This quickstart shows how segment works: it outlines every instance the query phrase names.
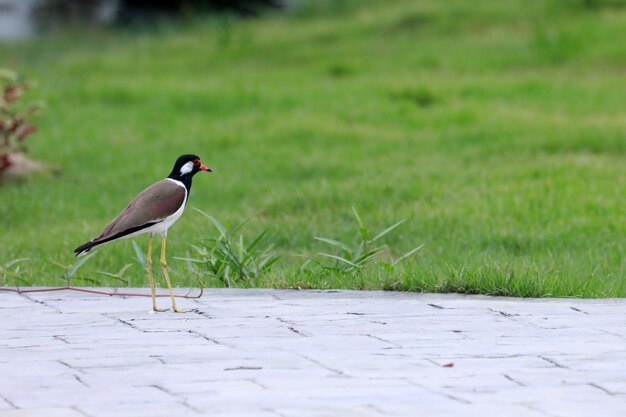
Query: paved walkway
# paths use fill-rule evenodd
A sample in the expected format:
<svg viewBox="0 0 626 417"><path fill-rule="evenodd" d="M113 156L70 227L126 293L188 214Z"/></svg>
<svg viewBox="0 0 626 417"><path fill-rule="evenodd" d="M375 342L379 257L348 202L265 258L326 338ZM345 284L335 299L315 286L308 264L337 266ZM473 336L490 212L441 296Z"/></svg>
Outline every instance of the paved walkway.
<svg viewBox="0 0 626 417"><path fill-rule="evenodd" d="M626 300L530 300L468 296L375 292L212 289L199 300L180 300L178 306L195 309L190 314L149 313L150 299L111 297L63 291L22 295L0 293L0 416L74 417L79 416L253 416L257 417L454 416L622 417L626 415ZM160 298L161 306L167 306L167 299Z"/></svg>

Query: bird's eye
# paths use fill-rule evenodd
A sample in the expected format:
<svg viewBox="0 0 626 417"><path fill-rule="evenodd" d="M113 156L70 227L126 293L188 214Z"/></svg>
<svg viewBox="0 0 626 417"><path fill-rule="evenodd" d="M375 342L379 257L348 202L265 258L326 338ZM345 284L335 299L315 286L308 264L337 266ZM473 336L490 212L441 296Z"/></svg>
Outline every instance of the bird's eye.
<svg viewBox="0 0 626 417"><path fill-rule="evenodd" d="M200 165L201 163L202 162L198 159L196 159L193 161L193 165L196 166Z"/></svg>

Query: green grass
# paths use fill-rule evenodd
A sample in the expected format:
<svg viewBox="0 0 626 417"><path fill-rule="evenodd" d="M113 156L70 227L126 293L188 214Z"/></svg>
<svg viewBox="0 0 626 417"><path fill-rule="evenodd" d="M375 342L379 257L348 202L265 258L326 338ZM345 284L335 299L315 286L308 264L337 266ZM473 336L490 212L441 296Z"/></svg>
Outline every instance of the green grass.
<svg viewBox="0 0 626 417"><path fill-rule="evenodd" d="M208 18L184 26L162 25L148 31L75 32L0 48L0 65L18 70L41 84L37 95L49 104L39 121L40 133L31 137L32 157L63 169L60 177L41 176L24 183L0 187L0 264L25 256L21 276L36 285L62 284L63 270L52 263L71 264L74 248L95 235L142 188L167 175L177 155L196 152L215 173L196 176L189 203L222 221L236 224L258 212L247 227L252 237L267 228L275 235L277 252L283 256L273 271L243 285L287 287L390 289L420 291L453 291L522 296L626 297L626 101L623 96L626 60L626 8L618 1L396 1L344 2L342 7L324 7L246 21ZM374 231L407 217L408 221L384 239L396 257L423 243L423 249L397 272L373 267L355 275L299 270L305 260L295 254L311 255L327 249L314 235L350 242L357 233L351 206ZM173 279L178 286L195 285L196 278L176 256L185 257L191 242L217 233L200 213L190 209L169 233L168 250ZM96 271L116 272L135 258L131 241L122 241L102 247L77 275L103 279ZM137 263L126 272L132 285L147 285ZM146 236L135 239L146 248Z"/></svg>

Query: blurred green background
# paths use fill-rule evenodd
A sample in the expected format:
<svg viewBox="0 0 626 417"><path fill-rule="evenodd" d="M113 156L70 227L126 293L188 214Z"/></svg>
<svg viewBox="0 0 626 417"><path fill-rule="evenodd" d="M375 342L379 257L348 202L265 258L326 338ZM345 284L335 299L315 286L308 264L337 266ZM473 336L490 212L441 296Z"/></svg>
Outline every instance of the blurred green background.
<svg viewBox="0 0 626 417"><path fill-rule="evenodd" d="M306 1L293 8L267 10L252 18L212 12L145 25L94 29L74 27L41 37L0 45L0 67L11 68L40 84L28 97L45 99L47 107L38 120L39 133L29 138L30 156L62 171L60 176L38 175L23 183L8 183L0 187L0 264L25 256L21 276L34 285L60 285L63 271L50 262L73 263L73 249L96 235L142 188L167 175L179 154L196 152L215 173L195 176L189 203L225 222L236 223L254 215L246 230L252 235L268 227L275 235L276 251L283 255L273 272L244 285L329 288L333 287L464 292L524 296L626 296L626 102L624 94L626 67L626 5L618 0L466 1ZM302 273L299 254L312 255L325 248L313 235L351 241L357 231L352 206L372 229L381 230L403 217L409 220L384 240L394 257L422 243L426 246L400 270L390 271L374 266L356 275ZM201 214L189 210L169 232L168 251L172 278L178 286L198 285L195 277L176 256L185 256L194 240L216 232ZM101 247L79 275L93 277L96 271L116 271L134 260L133 244L128 239ZM130 268L131 285L147 285L140 265ZM145 249L147 236L134 239Z"/></svg>

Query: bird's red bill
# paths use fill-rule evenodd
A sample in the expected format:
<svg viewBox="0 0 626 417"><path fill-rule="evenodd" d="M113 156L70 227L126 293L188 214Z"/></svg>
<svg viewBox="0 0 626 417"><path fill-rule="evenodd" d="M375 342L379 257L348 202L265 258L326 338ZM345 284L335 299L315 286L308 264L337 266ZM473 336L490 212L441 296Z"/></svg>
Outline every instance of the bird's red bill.
<svg viewBox="0 0 626 417"><path fill-rule="evenodd" d="M212 172L212 170L203 164L201 162L199 159L196 159L192 161L195 166L199 166L199 170L208 172Z"/></svg>

